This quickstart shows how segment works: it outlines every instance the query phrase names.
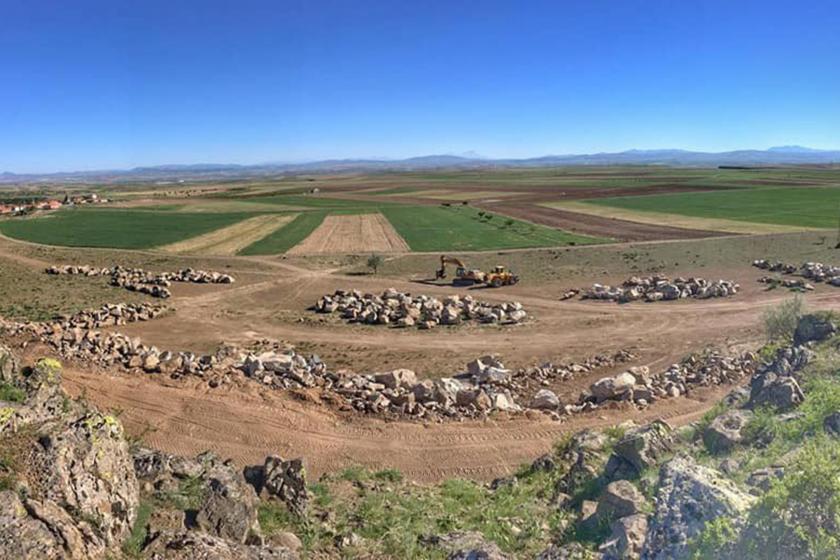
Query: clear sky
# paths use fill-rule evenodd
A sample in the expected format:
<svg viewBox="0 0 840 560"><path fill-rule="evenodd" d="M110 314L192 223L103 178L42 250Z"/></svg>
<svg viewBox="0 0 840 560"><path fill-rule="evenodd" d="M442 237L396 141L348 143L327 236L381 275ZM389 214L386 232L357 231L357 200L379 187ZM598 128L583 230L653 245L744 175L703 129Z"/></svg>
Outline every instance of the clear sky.
<svg viewBox="0 0 840 560"><path fill-rule="evenodd" d="M335 157L393 157L473 151L491 157L518 157L645 148L680 148L715 151L796 143L818 148L840 148L840 3L836 0L578 0L299 1L211 0L0 0L0 170L20 172L114 168L163 163L299 161Z"/></svg>

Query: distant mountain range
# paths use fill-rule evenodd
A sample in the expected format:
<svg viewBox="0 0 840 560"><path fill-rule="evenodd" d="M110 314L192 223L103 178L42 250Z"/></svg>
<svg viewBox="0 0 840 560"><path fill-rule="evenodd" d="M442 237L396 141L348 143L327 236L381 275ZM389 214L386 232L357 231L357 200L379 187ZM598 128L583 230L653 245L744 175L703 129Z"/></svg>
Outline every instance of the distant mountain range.
<svg viewBox="0 0 840 560"><path fill-rule="evenodd" d="M276 176L310 173L320 173L378 171L408 171L440 169L524 168L571 166L646 165L678 166L687 167L817 165L840 164L840 150L820 150L799 146L782 146L761 150L743 150L713 153L673 149L651 150L631 150L613 153L554 155L521 159L492 159L470 154L466 156L448 155L430 155L397 160L377 159L338 159L298 163L275 163L251 165L227 164L180 164L140 167L127 170L112 170L30 174L0 173L0 183L31 183L46 182L69 183L147 181L165 182Z"/></svg>

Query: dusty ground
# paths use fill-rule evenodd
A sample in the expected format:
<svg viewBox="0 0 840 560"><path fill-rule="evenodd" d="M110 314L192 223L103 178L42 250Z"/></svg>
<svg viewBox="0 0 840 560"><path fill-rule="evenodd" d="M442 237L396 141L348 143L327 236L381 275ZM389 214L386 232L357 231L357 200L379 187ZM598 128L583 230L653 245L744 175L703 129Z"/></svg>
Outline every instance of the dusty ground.
<svg viewBox="0 0 840 560"><path fill-rule="evenodd" d="M301 255L325 253L332 254L359 252L384 252L388 253L409 251L409 247L384 216L378 213L354 215L330 215L304 240L287 252L288 255Z"/></svg>
<svg viewBox="0 0 840 560"><path fill-rule="evenodd" d="M470 264L498 261L516 264L525 279L519 286L497 290L456 290L485 300L521 300L534 319L516 328L467 326L426 331L343 324L338 318L317 316L306 309L321 295L345 287L377 292L389 287L409 292L448 295L457 289L425 282L423 271L433 271L435 255L410 255L392 259L382 268L387 277L350 274L329 265L329 259L310 267L294 259L214 257L198 260L150 253L41 248L0 239L0 259L37 270L55 262L108 262L120 256L127 264L145 262L159 270L181 263L224 270L238 277L233 286L173 286L172 316L119 328L165 349L207 351L224 341L247 342L264 338L284 340L322 356L330 365L365 372L409 366L423 376L441 376L460 371L466 361L488 352L498 353L510 367L563 359L579 360L594 354L628 347L640 356L635 363L661 369L691 352L711 346L738 349L755 346L761 339L760 317L764 310L790 297L789 291L765 291L755 281L763 272L749 266L751 258L827 259L837 255L817 233L800 235L729 238L555 250L509 252L470 256ZM588 426L613 424L629 419L665 418L677 424L696 419L725 388L659 403L643 413L625 409L603 410L561 423L547 421L540 417L439 424L391 422L334 411L324 406L250 384L211 389L198 380L174 381L158 376L129 376L119 371L102 372L69 363L66 377L71 390L106 408L117 408L130 433L163 450L190 454L209 448L242 464L260 461L268 453L304 457L309 470L316 474L355 464L400 468L409 478L427 482L457 475L484 480L506 474L545 451L563 434ZM739 280L744 290L734 299L627 305L575 300L561 302L556 298L566 288L598 282L619 282L631 273L660 272ZM840 289L821 285L806 300L814 308L840 309ZM553 387L565 399L573 399L582 388L611 371L599 371ZM123 298L115 289L114 302Z"/></svg>
<svg viewBox="0 0 840 560"><path fill-rule="evenodd" d="M271 214L257 216L226 227L215 230L209 233L158 248L167 252L200 255L234 255L244 248L261 239L293 220L296 214Z"/></svg>

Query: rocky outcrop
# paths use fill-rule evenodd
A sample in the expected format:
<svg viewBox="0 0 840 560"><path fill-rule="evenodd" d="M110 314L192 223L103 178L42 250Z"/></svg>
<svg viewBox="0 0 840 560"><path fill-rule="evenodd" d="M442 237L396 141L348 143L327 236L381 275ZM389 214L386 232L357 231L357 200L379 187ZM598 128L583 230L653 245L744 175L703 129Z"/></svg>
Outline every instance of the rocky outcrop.
<svg viewBox="0 0 840 560"><path fill-rule="evenodd" d="M131 458L121 425L115 418L69 401L61 390L61 366L53 360L42 360L24 376L16 371L9 372L13 382L26 390L26 399L6 418L0 418L0 431L8 437L24 438L30 445L15 459L16 471L11 474L19 492L3 492L0 496L0 517L4 517L0 534L0 558L100 558L119 545L131 530L139 500L138 489Z"/></svg>
<svg viewBox="0 0 840 560"><path fill-rule="evenodd" d="M258 494L277 499L286 505L290 512L300 516L306 514L309 497L306 486L306 479L305 470L301 459L284 460L275 456L267 456L263 465L245 468L245 476L248 481L255 489Z"/></svg>
<svg viewBox="0 0 840 560"><path fill-rule="evenodd" d="M595 284L583 293L582 299L609 300L624 303L636 301L654 302L659 301L669 301L686 298L706 299L720 297L728 297L737 293L740 288L738 284L727 280L710 281L702 278L676 278L672 280L665 276L652 276L650 277L631 277L620 285L615 287L607 285Z"/></svg>
<svg viewBox="0 0 840 560"><path fill-rule="evenodd" d="M654 513L650 519L647 537L641 557L647 560L676 560L690 557L689 543L705 528L706 523L719 517L738 518L752 505L754 498L741 490L718 472L698 464L688 457L677 457L662 465L659 480Z"/></svg>
<svg viewBox="0 0 840 560"><path fill-rule="evenodd" d="M804 315L798 322L794 333L793 342L794 346L799 346L812 342L825 340L838 332L838 328L837 321L829 314L825 313Z"/></svg>
<svg viewBox="0 0 840 560"><path fill-rule="evenodd" d="M636 476L640 475L644 470L655 466L669 453L673 450L673 444L672 429L666 422L657 420L649 424L631 429L620 438L613 448L613 455L610 459L609 472L626 472L625 464L630 468L632 473Z"/></svg>
<svg viewBox="0 0 840 560"><path fill-rule="evenodd" d="M320 298L312 308L319 313L338 313L344 319L352 323L387 325L402 327L415 326L428 329L437 325L453 325L471 321L482 323L514 324L522 322L528 315L519 302L495 304L478 301L471 296L452 295L441 300L427 295L412 296L411 294L399 292L392 288L385 291L380 295L365 294L357 290L340 290Z"/></svg>
<svg viewBox="0 0 840 560"><path fill-rule="evenodd" d="M783 410L793 408L802 402L804 395L795 376L812 358L813 353L804 346L780 348L772 360L760 366L750 382L750 396L747 406L753 408L770 407Z"/></svg>
<svg viewBox="0 0 840 560"><path fill-rule="evenodd" d="M751 412L746 410L730 410L716 417L703 432L702 436L705 446L711 453L718 454L731 452L735 447L743 441L744 437L743 432L752 417Z"/></svg>

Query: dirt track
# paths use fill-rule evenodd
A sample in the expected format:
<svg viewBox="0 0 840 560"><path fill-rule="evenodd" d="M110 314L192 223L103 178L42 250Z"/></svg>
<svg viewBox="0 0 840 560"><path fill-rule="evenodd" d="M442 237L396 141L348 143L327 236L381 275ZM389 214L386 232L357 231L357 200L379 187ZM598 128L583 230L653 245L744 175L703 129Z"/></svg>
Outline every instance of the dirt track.
<svg viewBox="0 0 840 560"><path fill-rule="evenodd" d="M661 369L690 352L713 346L741 349L759 341L761 311L791 296L783 291L764 292L755 281L761 271L750 267L692 270L708 278L725 277L741 282L744 290L734 299L627 305L575 300L559 302L554 295L569 278L556 278L543 285L521 284L510 289L474 291L482 300L521 300L534 320L517 328L469 327L423 331L349 325L315 315L306 310L321 294L352 286L370 292L393 286L399 290L440 295L452 294L453 288L418 284L404 279L341 275L330 271L307 270L276 259L263 259L270 271L238 274L235 264L228 270L238 278L231 286L174 286L173 315L153 321L122 326L119 330L165 349L208 351L223 341L249 342L266 337L290 342L307 352L319 353L330 365L368 372L406 366L428 377L452 374L477 355L496 351L510 367L566 358L579 360L596 353L630 347L641 357L634 363ZM69 388L105 408L118 408L131 434L140 435L152 446L178 453L195 453L209 448L244 465L262 460L266 453L304 457L309 470L316 474L355 464L400 468L411 480L432 481L454 476L484 479L505 475L549 449L562 434L589 426L614 424L629 419L665 418L675 423L694 420L722 390L661 402L643 413L624 409L600 410L559 424L538 417L427 425L411 422L386 422L349 413L339 414L318 403L304 401L248 383L211 389L201 380L171 381L162 376L128 376L119 372L99 372L70 363L66 376ZM571 400L595 379L614 371L597 371L551 387L565 400ZM840 289L823 286L807 297L815 309L840 309ZM596 278L574 278L575 285L621 280L600 275ZM42 269L47 263L28 257L18 262ZM40 350L29 348L30 359ZM244 265L254 259L235 259Z"/></svg>
<svg viewBox="0 0 840 560"><path fill-rule="evenodd" d="M533 204L510 201L482 205L484 208L517 218L575 233L610 238L622 241L645 241L675 239L690 239L726 235L725 233L672 227L602 217L544 207Z"/></svg>
<svg viewBox="0 0 840 560"><path fill-rule="evenodd" d="M330 215L305 239L286 253L290 255L335 254L362 252L402 252L410 250L407 244L383 215L376 213L355 215Z"/></svg>

